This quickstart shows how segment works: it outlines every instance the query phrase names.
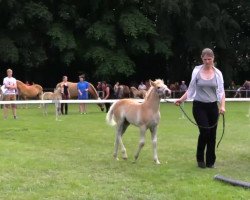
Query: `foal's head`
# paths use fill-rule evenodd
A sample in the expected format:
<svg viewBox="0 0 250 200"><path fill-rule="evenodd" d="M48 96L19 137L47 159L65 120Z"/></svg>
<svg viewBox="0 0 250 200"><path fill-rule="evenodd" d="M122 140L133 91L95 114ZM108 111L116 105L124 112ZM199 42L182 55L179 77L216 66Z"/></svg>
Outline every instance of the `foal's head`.
<svg viewBox="0 0 250 200"><path fill-rule="evenodd" d="M150 79L150 84L153 90L153 88L155 88L160 98L163 98L167 96L170 96L171 92L171 90L166 86L168 85L165 85L163 80L157 79L155 81L151 81Z"/></svg>

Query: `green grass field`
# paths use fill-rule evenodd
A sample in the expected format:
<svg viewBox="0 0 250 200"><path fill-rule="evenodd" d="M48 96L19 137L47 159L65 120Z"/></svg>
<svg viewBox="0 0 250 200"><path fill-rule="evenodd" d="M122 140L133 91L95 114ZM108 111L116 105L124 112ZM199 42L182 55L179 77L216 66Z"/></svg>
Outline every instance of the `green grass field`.
<svg viewBox="0 0 250 200"><path fill-rule="evenodd" d="M250 103L227 103L226 124L226 132L217 152L216 169L201 169L197 167L195 158L198 129L186 119L178 119L182 116L179 108L168 103L161 105L161 120L158 132L158 155L162 165L155 165L152 159L152 149L149 131L147 135L146 144L142 150L137 163L133 165L133 156L137 148L139 137L138 128L130 126L123 139L129 157L127 161L122 160L116 161L112 158L114 142L114 128L109 126L105 122L105 113L100 112L96 105L88 105L88 115L79 115L77 105L70 105L68 116L60 116L60 121L55 121L54 108L50 104L48 117L43 116L42 111L34 105L27 109L18 109L18 120L14 120L11 115L7 120L0 119L0 199L8 200L67 199L132 199L151 199L168 199L172 200L179 199L201 200L206 199L212 200L223 199L227 200L234 199L250 199L250 190L232 186L218 181L213 180L214 175L218 174L244 181L250 181L250 119L247 115ZM222 122L220 119L217 138L220 138L222 131ZM187 103L185 109L191 116L191 104Z"/></svg>

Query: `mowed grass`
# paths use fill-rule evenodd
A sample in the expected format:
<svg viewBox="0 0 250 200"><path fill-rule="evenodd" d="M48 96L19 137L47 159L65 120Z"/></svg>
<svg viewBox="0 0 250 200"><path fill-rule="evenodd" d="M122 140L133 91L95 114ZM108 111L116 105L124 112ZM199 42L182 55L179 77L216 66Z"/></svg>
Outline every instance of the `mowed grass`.
<svg viewBox="0 0 250 200"><path fill-rule="evenodd" d="M18 120L14 120L10 114L8 120L0 120L0 198L5 200L12 199L24 200L35 199L136 199L193 199L227 199L250 199L250 190L232 186L218 181L213 180L214 175L218 174L244 181L250 181L250 119L247 115L250 103L227 103L226 124L226 132L217 152L216 169L201 169L197 167L195 158L198 129L186 119L178 119L182 116L180 109L172 104L166 103L161 105L161 120L158 131L158 155L162 165L155 165L152 159L152 149L150 133L148 131L146 142L137 162L133 165L133 156L138 147L139 135L138 128L130 126L123 137L129 158L125 161L121 159L117 161L113 160L114 134L114 127L108 126L105 122L105 113L100 112L96 105L88 105L88 115L79 115L77 105L69 105L69 115L60 117L60 121L55 121L54 107L50 104L48 117L43 116L42 110L33 105L26 109L18 109ZM185 103L185 109L191 117L191 103ZM217 139L221 137L222 130L222 120L220 120Z"/></svg>

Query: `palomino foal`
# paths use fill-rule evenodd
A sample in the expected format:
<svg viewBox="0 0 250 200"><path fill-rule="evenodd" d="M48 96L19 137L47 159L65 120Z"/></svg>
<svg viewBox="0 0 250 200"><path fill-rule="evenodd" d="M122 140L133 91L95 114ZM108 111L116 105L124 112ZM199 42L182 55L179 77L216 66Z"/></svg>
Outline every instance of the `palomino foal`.
<svg viewBox="0 0 250 200"><path fill-rule="evenodd" d="M42 98L42 100L54 100L55 102L55 110L56 120L58 120L59 113L60 115L61 113L61 103L58 101L63 99L62 98L61 90L59 87L58 89L54 89L54 92L47 92L43 93ZM46 115L47 115L47 105L45 102L43 105L44 110L43 108L43 114Z"/></svg>
<svg viewBox="0 0 250 200"><path fill-rule="evenodd" d="M109 111L106 116L106 120L108 124L112 125L116 125L116 135L114 151L114 158L117 159L118 149L119 144L121 144L122 154L122 159L127 159L126 149L122 141L122 136L126 130L129 125L132 124L140 128L140 137L139 146L137 151L134 157L136 162L138 158L140 152L145 143L145 134L147 129L149 129L151 133L151 137L153 146L153 158L156 164L160 164L157 153L157 127L159 123L160 117L160 110L159 112L160 104L160 99L166 96L166 95L170 95L171 92L162 80L157 79L156 81L150 81L151 86L147 94L143 103L139 103L136 99L123 99L119 100L112 105Z"/></svg>

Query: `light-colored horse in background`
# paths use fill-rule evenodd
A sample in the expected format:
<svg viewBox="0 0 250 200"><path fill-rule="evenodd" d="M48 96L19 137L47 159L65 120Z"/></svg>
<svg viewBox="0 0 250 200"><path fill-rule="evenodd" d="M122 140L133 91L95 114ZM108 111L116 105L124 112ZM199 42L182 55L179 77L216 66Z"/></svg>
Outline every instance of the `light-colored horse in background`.
<svg viewBox="0 0 250 200"><path fill-rule="evenodd" d="M4 100L3 99L3 94L2 87L4 87L0 85L0 101ZM3 108L3 105L1 103L0 108Z"/></svg>
<svg viewBox="0 0 250 200"><path fill-rule="evenodd" d="M234 96L234 98L238 98L237 97L241 98L242 96L246 97L250 97L250 81L248 81L246 80L242 86L238 88Z"/></svg>
<svg viewBox="0 0 250 200"><path fill-rule="evenodd" d="M246 80L243 85L243 86L246 90L250 90L250 81L248 81Z"/></svg>
<svg viewBox="0 0 250 200"><path fill-rule="evenodd" d="M118 86L114 87L114 91L115 95L117 98L118 99L129 98L130 96L130 88L126 85L116 85Z"/></svg>
<svg viewBox="0 0 250 200"><path fill-rule="evenodd" d="M20 100L37 99L41 100L42 98L43 91L43 87L40 85L39 84L27 85L21 81L19 80L16 81L18 93L18 97ZM26 103L26 107L27 109L27 105Z"/></svg>
<svg viewBox="0 0 250 200"><path fill-rule="evenodd" d="M122 137L128 126L132 124L140 128L140 137L139 146L137 151L134 157L136 162L138 158L140 152L145 143L145 134L147 129L149 129L151 133L151 137L153 146L153 158L156 164L160 164L157 153L157 128L159 123L160 117L160 110L159 112L160 104L160 100L166 96L172 94L168 87L164 84L163 80L156 79L158 80L149 82L151 86L147 94L143 103L139 103L136 99L123 99L119 100L112 105L109 111L106 116L106 120L108 124L112 125L116 125L116 134L114 152L114 158L118 160L118 147L120 143L121 145L122 159L127 159L126 149L122 141Z"/></svg>
<svg viewBox="0 0 250 200"><path fill-rule="evenodd" d="M61 103L58 101L62 100L62 98L61 89L54 89L54 92L44 92L42 96L42 100L54 100L55 102L55 110L56 120L58 120L58 117L61 113ZM43 105L43 114L46 115L47 115L47 105L45 102Z"/></svg>
<svg viewBox="0 0 250 200"><path fill-rule="evenodd" d="M42 98L43 91L43 87L42 86L38 84L28 85L24 84L22 81L18 80L16 82L17 84L18 94L20 98L25 100L30 99L37 99L41 100Z"/></svg>
<svg viewBox="0 0 250 200"><path fill-rule="evenodd" d="M68 86L70 94L70 98L73 99L77 99L78 95L77 87L77 83L71 82L67 82L68 84ZM97 100L98 99L100 99L98 93L93 85L94 84L89 83L89 90L88 90L90 94L93 98ZM61 89L62 82L61 82L56 85L56 89ZM103 104L96 104L101 108L102 112L104 109L104 108Z"/></svg>
<svg viewBox="0 0 250 200"><path fill-rule="evenodd" d="M143 99L145 98L147 91L145 90L138 90L138 89L134 87L130 87L131 95L132 98Z"/></svg>
<svg viewBox="0 0 250 200"><path fill-rule="evenodd" d="M246 97L250 97L250 81L246 80L243 85L244 89L247 90L246 93ZM245 116L250 117L250 107L249 105L248 114Z"/></svg>

